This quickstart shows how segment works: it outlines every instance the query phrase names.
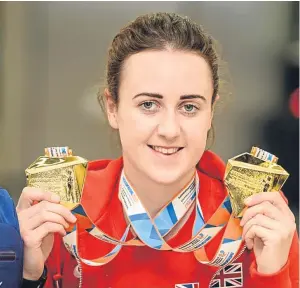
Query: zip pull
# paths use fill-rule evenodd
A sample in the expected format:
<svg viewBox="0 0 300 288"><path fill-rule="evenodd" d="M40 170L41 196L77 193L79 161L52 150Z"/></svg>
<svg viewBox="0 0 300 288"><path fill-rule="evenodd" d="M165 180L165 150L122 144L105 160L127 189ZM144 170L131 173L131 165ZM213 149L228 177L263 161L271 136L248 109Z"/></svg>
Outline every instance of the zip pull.
<svg viewBox="0 0 300 288"><path fill-rule="evenodd" d="M60 286L60 280L62 279L62 275L58 273L54 275L53 274L53 279L55 282L55 288L60 288L61 284Z"/></svg>

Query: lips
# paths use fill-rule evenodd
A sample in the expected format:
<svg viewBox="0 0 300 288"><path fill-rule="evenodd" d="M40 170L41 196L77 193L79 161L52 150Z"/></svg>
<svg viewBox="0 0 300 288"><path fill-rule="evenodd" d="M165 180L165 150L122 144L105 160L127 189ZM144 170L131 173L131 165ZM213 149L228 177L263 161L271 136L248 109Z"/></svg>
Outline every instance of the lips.
<svg viewBox="0 0 300 288"><path fill-rule="evenodd" d="M159 153L166 155L172 155L183 149L183 147L164 147L160 146L148 145L150 148Z"/></svg>

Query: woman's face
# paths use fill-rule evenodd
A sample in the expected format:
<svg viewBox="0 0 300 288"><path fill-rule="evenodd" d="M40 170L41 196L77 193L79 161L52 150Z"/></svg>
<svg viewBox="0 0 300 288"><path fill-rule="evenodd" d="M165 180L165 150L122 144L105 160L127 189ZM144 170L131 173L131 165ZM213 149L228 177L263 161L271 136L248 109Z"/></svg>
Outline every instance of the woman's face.
<svg viewBox="0 0 300 288"><path fill-rule="evenodd" d="M211 126L212 114L212 102L213 87L211 71L206 61L199 55L189 52L167 51L145 51L131 56L125 61L121 75L119 91L119 103L118 107L108 98L108 116L111 126L119 130L122 145L124 162L126 169L137 176L146 177L151 180L164 185L172 184L193 172L205 149L207 137L207 133Z"/></svg>

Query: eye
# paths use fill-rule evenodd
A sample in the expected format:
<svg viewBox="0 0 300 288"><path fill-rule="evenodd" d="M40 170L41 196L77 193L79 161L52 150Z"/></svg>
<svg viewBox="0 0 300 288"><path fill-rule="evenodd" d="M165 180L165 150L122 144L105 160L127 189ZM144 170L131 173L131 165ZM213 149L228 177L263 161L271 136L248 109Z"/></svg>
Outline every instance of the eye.
<svg viewBox="0 0 300 288"><path fill-rule="evenodd" d="M200 109L197 106L189 103L188 103L186 104L185 104L181 106L182 112L188 115L193 115Z"/></svg>
<svg viewBox="0 0 300 288"><path fill-rule="evenodd" d="M143 108L145 108L147 110L151 110L155 104L155 103L151 101L147 101L147 102L142 103Z"/></svg>
<svg viewBox="0 0 300 288"><path fill-rule="evenodd" d="M196 107L194 105L190 104L186 104L185 106L184 104L185 111L188 112L193 112Z"/></svg>
<svg viewBox="0 0 300 288"><path fill-rule="evenodd" d="M157 103L153 101L146 101L144 102L139 105L142 109L143 110L146 112L155 112L159 107L158 103Z"/></svg>

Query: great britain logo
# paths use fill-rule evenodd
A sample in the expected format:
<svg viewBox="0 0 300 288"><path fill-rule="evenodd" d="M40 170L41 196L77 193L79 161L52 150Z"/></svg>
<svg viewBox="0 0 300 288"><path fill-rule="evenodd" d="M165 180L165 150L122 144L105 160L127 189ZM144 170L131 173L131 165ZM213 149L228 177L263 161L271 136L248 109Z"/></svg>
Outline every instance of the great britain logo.
<svg viewBox="0 0 300 288"><path fill-rule="evenodd" d="M238 288L243 287L243 276L242 263L232 263L223 268L220 272L216 274L215 278L212 280L210 288L228 288L226 287L234 288Z"/></svg>

